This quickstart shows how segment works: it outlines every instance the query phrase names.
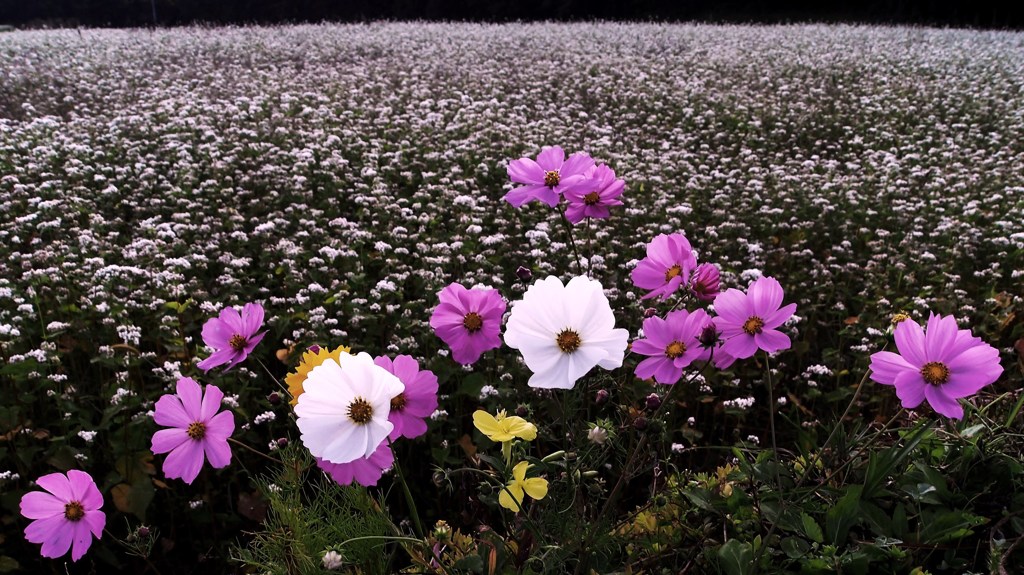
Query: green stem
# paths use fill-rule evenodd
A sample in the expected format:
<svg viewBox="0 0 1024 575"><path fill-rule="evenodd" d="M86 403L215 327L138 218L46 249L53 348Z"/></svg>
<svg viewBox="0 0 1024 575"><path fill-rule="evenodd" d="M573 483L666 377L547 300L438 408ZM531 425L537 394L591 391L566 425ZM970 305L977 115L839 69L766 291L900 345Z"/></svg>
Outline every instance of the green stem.
<svg viewBox="0 0 1024 575"><path fill-rule="evenodd" d="M580 257L572 230L572 225L565 216L565 212L563 207L559 205L558 210L560 214L560 219L565 227L573 253L575 257L577 267L580 267ZM590 277L590 267L588 259L587 270L587 276Z"/></svg>
<svg viewBox="0 0 1024 575"><path fill-rule="evenodd" d="M292 395L286 386L283 385L272 373L269 369L262 361L262 360L257 357L255 359L263 369L284 393L285 393L286 397L291 398Z"/></svg>
<svg viewBox="0 0 1024 575"><path fill-rule="evenodd" d="M227 437L227 441L245 449L258 455L270 461L284 466L284 463L279 459L270 456L242 442L231 437Z"/></svg>
<svg viewBox="0 0 1024 575"><path fill-rule="evenodd" d="M405 496L407 504L408 504L416 533L420 538L424 537L424 532L415 502L407 483L402 472L401 466L395 457L394 467ZM390 438L388 438L388 444L394 454L394 450Z"/></svg>

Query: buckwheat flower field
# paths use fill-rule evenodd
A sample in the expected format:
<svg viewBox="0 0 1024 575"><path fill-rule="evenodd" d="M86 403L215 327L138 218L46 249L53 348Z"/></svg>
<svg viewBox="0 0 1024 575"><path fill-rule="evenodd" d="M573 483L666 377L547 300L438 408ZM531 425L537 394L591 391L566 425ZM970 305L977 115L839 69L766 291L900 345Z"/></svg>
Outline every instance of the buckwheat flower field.
<svg viewBox="0 0 1024 575"><path fill-rule="evenodd" d="M0 573L725 573L1015 573L1024 562L1024 34L1007 32L813 25L779 27L634 24L373 24L281 27L18 31L0 37Z"/></svg>

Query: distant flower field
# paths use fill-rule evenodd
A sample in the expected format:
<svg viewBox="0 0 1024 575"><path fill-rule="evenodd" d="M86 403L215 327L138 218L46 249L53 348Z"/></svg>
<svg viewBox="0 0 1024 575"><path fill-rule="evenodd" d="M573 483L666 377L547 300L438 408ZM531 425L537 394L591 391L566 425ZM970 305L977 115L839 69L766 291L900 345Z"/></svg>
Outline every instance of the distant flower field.
<svg viewBox="0 0 1024 575"><path fill-rule="evenodd" d="M813 25L756 27L638 24L373 24L344 26L27 31L0 35L0 573L360 573L677 572L1011 573L1024 554L1024 33Z"/></svg>

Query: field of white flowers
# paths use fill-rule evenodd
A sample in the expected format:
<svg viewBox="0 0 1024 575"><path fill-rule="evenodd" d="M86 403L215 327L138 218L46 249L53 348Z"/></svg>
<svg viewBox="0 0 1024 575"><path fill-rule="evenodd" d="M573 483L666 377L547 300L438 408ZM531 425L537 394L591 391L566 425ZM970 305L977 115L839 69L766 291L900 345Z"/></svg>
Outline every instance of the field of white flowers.
<svg viewBox="0 0 1024 575"><path fill-rule="evenodd" d="M1020 397L1024 328L1024 35L1015 33L845 26L758 27L638 24L378 24L263 28L26 31L0 34L0 458L0 563L41 573L59 569L24 540L17 502L41 473L87 468L133 529L143 521L159 525L165 540L138 569L221 561L262 515L235 509L257 495L236 470L205 492L151 480L153 460L146 459L153 403L199 360L201 324L224 306L262 301L270 329L259 354L269 371L283 376L306 346L318 342L415 357L438 373L442 394L422 463L410 470L428 501L432 465L450 465L476 405L508 408L529 402L524 368L507 348L490 369L459 368L428 324L439 291L452 281L496 287L506 299L519 299L528 286L515 275L521 265L537 276L590 274L602 281L619 325L636 337L649 302L640 300L628 277L650 239L661 233L685 233L701 260L719 264L723 287L743 288L761 275L777 278L798 310L786 327L794 348L773 360L792 446L819 446L890 329L890 317L903 310L922 323L931 311L949 315L1000 350L1005 375L987 393L1011 407ZM627 183L613 217L578 226L579 259L567 241L559 213L534 202L517 211L505 202L508 162L552 145L589 153ZM767 443L767 413L759 370L700 375L690 403L677 409L689 446ZM263 447L287 434L288 411L265 399L275 389L256 362L234 368L225 391L249 443ZM890 389L870 385L856 403L865 423L895 414L900 403ZM134 565L108 540L94 559L115 570ZM111 521L112 537L125 539L125 520ZM679 463L698 467L704 455Z"/></svg>

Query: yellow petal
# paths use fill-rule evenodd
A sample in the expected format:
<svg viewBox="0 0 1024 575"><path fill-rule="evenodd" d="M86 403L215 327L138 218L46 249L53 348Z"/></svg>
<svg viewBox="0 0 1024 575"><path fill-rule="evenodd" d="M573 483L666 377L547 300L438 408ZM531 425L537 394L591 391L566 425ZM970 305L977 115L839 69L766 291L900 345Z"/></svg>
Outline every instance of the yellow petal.
<svg viewBox="0 0 1024 575"><path fill-rule="evenodd" d="M537 430L534 425L517 416L507 417L503 422L509 433L524 440L531 441L536 438Z"/></svg>
<svg viewBox="0 0 1024 575"><path fill-rule="evenodd" d="M524 494L523 490L516 482L512 482L499 493L499 504L507 509L516 512L521 508L520 504L524 499Z"/></svg>
<svg viewBox="0 0 1024 575"><path fill-rule="evenodd" d="M474 424L476 428L488 437L493 441L499 442L511 440L513 436L506 432L495 417L483 410L477 410L473 415Z"/></svg>
<svg viewBox="0 0 1024 575"><path fill-rule="evenodd" d="M527 471L529 467L529 463L526 461L522 461L516 465L513 469L513 482L516 483L522 482L525 480Z"/></svg>
<svg viewBox="0 0 1024 575"><path fill-rule="evenodd" d="M538 500L545 498L548 491L548 480L541 478L531 478L519 483L528 496Z"/></svg>

